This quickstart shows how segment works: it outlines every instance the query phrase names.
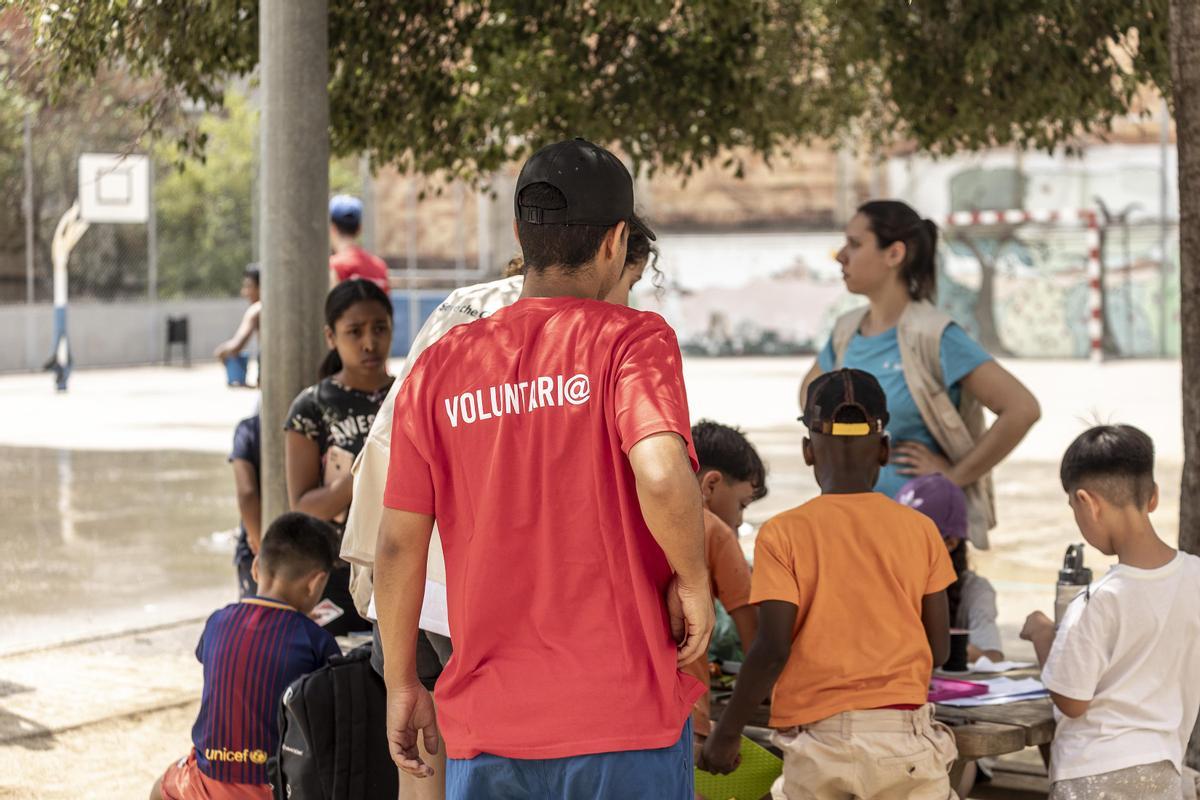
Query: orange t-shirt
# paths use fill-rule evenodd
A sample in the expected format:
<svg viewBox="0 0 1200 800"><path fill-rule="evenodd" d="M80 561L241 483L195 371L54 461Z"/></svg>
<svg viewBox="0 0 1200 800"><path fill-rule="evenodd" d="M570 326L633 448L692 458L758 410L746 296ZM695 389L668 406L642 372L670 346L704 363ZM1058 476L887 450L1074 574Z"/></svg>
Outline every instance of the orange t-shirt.
<svg viewBox="0 0 1200 800"><path fill-rule="evenodd" d="M922 597L946 589L957 577L935 524L927 517L878 493L862 494L826 494L771 519L761 528L756 541L751 603L776 600L795 604L799 608L790 656L772 694L771 726L781 728L813 723L844 711L926 703L933 659L921 619Z"/></svg>
<svg viewBox="0 0 1200 800"><path fill-rule="evenodd" d="M713 596L731 613L750 604L751 573L735 533L728 525L706 508L704 512L706 561L712 585ZM711 730L709 694L707 690L696 703L692 715L694 732L706 736ZM710 684L708 654L682 667L682 671L699 679L707 688Z"/></svg>

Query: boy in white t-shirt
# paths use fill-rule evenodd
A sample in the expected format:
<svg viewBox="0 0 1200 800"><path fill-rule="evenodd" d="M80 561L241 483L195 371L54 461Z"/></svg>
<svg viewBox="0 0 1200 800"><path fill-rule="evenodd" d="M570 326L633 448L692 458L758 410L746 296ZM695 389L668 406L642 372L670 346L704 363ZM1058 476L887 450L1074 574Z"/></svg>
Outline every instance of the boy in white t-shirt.
<svg viewBox="0 0 1200 800"><path fill-rule="evenodd" d="M1079 436L1065 452L1060 474L1080 531L1089 544L1120 561L1107 574L1072 601L1056 635L1054 623L1039 611L1029 616L1020 635L1033 643L1043 670L1042 677L1061 716L1052 747L1050 800L1121 800L1180 800L1183 757L1200 705L1200 558L1174 550L1158 537L1148 516L1158 506L1158 489L1153 477L1154 447L1148 435L1130 425L1098 426Z"/></svg>

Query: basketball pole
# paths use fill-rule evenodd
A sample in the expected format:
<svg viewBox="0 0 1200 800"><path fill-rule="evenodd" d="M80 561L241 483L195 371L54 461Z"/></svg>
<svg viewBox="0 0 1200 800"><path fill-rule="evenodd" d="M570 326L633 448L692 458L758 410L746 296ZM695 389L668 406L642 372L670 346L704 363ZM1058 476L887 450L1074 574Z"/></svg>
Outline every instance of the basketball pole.
<svg viewBox="0 0 1200 800"><path fill-rule="evenodd" d="M56 227L51 246L53 266L53 339L51 356L44 369L54 372L57 392L67 391L72 362L67 325L68 293L68 275L67 266L71 252L89 227L89 223L80 217L80 205L77 199L60 219Z"/></svg>

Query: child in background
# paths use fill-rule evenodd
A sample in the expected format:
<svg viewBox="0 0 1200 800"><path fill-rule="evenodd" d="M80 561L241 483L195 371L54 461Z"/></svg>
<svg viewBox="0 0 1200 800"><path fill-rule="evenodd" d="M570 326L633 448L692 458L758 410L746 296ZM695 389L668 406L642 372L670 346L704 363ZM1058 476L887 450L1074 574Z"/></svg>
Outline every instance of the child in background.
<svg viewBox="0 0 1200 800"><path fill-rule="evenodd" d="M1106 555L1117 555L1119 564L1070 603L1056 634L1054 622L1039 611L1029 616L1020 636L1032 642L1043 667L1042 679L1061 715L1052 746L1050 799L1056 800L1096 799L1177 800L1182 796L1181 773L1183 756L1200 708L1200 571L1199 557L1176 551L1159 538L1148 515L1158 508L1158 488L1153 478L1154 444L1146 434L1130 425L1098 426L1079 436L1065 452L1060 477L1084 540Z"/></svg>
<svg viewBox="0 0 1200 800"><path fill-rule="evenodd" d="M255 595L257 591L257 585L253 575L253 561L259 550L262 536L261 521L260 460L260 415L256 414L240 421L235 430L233 444L229 459L234 474L236 494L240 518L240 527L234 560L238 576L239 599Z"/></svg>
<svg viewBox="0 0 1200 800"><path fill-rule="evenodd" d="M772 689L771 726L777 730L771 739L784 753L783 774L772 789L773 798L945 800L953 796L947 771L957 755L953 735L935 720L927 696L933 666L943 664L949 652L949 622L945 589L956 580L947 552L931 520L872 490L889 455L886 398L877 380L868 373L846 368L817 377L808 389L804 420L811 434L802 447L823 494L768 521L757 534L751 601L759 607L759 632L743 666L730 705L703 746L701 768L724 774L736 767L741 732L753 712Z"/></svg>
<svg viewBox="0 0 1200 800"><path fill-rule="evenodd" d="M704 505L706 559L714 598L722 604L734 622L744 651L748 651L757 629L757 612L750 604L751 573L735 533L742 523L744 510L751 503L766 496L765 469L755 449L740 430L706 420L702 420L692 427L692 437L699 464L698 474ZM711 728L709 694L705 693L698 701L693 712L693 731L701 743ZM708 655L682 667L683 671L694 676L707 686L710 680Z"/></svg>
<svg viewBox="0 0 1200 800"><path fill-rule="evenodd" d="M260 593L219 610L209 617L195 653L204 667L204 684L199 714L192 730L193 752L169 767L153 787L150 800L268 800L273 796L267 781L266 759L278 746L277 716L281 695L295 679L316 669L340 651L333 637L306 616L320 599L335 558L335 534L328 524L301 513L286 513L274 521L266 532L253 568Z"/></svg>
<svg viewBox="0 0 1200 800"><path fill-rule="evenodd" d="M232 359L242 359L248 362L249 354L243 355L243 351L249 344L252 337L259 331L261 312L260 269L256 262L247 266L243 274L243 281L240 294L249 304L237 329L232 337L215 348L213 356L225 363ZM246 365L242 364L238 369L241 374L239 379L227 370L230 386L246 386Z"/></svg>
<svg viewBox="0 0 1200 800"><path fill-rule="evenodd" d="M995 590L989 581L968 568L968 513L966 496L959 487L942 474L936 473L915 478L904 485L896 496L897 501L924 514L934 521L947 548L958 579L947 590L951 627L969 631L968 658L972 663L985 655L994 662L1002 661L1004 657L997 619L998 614Z"/></svg>

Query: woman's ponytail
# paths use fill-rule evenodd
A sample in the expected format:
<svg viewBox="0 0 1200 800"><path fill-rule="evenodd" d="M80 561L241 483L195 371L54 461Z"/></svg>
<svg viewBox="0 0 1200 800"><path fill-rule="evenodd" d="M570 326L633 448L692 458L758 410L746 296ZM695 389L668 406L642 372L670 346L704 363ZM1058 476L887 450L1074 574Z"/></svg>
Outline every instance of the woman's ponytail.
<svg viewBox="0 0 1200 800"><path fill-rule="evenodd" d="M323 380L341 371L343 364L339 354L335 348L331 348L321 363L319 370L319 380Z"/></svg>
<svg viewBox="0 0 1200 800"><path fill-rule="evenodd" d="M921 218L914 209L900 201L887 200L865 202L857 211L867 217L879 247L883 249L898 241L905 243L905 256L900 275L912 300L934 302L936 298L937 271L936 262L938 231L936 224L931 220Z"/></svg>
<svg viewBox="0 0 1200 800"><path fill-rule="evenodd" d="M920 221L912 256L903 272L909 291L910 296L913 300L935 302L937 289L937 270L936 261L938 234L938 228L932 220L925 219Z"/></svg>

